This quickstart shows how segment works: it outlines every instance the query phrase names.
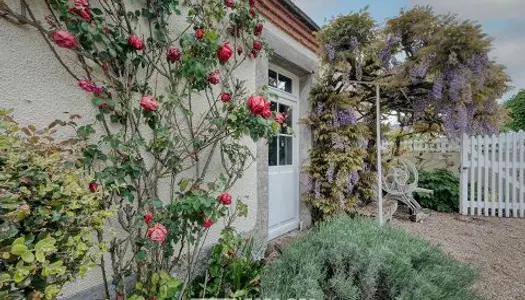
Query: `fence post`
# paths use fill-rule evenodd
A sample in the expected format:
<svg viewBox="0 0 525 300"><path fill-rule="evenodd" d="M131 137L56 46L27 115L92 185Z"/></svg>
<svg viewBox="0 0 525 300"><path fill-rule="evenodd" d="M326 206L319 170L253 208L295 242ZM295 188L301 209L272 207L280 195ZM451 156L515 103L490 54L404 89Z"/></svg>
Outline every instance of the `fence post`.
<svg viewBox="0 0 525 300"><path fill-rule="evenodd" d="M468 160L468 147L469 147L468 143L469 137L464 133L462 133L460 139L460 155L461 159L460 160L460 214L464 215L468 214L468 209L467 205L468 197L467 193L468 193L467 187L468 183L468 169L466 165L465 165Z"/></svg>

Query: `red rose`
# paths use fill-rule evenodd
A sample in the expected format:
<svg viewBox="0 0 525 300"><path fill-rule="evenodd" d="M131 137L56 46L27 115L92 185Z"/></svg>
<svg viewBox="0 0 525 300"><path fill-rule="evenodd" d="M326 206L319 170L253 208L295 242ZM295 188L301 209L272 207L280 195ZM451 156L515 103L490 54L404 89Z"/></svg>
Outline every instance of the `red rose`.
<svg viewBox="0 0 525 300"><path fill-rule="evenodd" d="M221 95L221 101L225 103L230 102L232 98L231 94L230 94L227 92L222 92Z"/></svg>
<svg viewBox="0 0 525 300"><path fill-rule="evenodd" d="M260 36L263 30L263 24L261 23L259 23L255 25L254 30L254 35L259 36Z"/></svg>
<svg viewBox="0 0 525 300"><path fill-rule="evenodd" d="M133 34L134 35L129 36L128 41L128 45L134 49L137 50L142 50L145 48L145 44L144 43L138 36Z"/></svg>
<svg viewBox="0 0 525 300"><path fill-rule="evenodd" d="M162 243L164 242L168 234L168 232L166 228L162 224L156 223L158 224L155 224L147 230L147 237L151 239L151 240L155 242Z"/></svg>
<svg viewBox="0 0 525 300"><path fill-rule="evenodd" d="M264 110L261 115L263 118L268 119L271 117L272 113L271 109L270 108L270 104L268 101L268 104L267 102Z"/></svg>
<svg viewBox="0 0 525 300"><path fill-rule="evenodd" d="M170 47L167 51L167 57L168 61L173 63L179 61L181 57L181 50L175 47Z"/></svg>
<svg viewBox="0 0 525 300"><path fill-rule="evenodd" d="M217 198L219 202L225 205L230 205L232 201L232 196L228 193L223 193L219 195L218 198Z"/></svg>
<svg viewBox="0 0 525 300"><path fill-rule="evenodd" d="M258 56L259 52L254 49L252 49L250 53L250 58L256 58Z"/></svg>
<svg viewBox="0 0 525 300"><path fill-rule="evenodd" d="M233 54L233 52L230 46L229 47L229 42L226 42L219 46L219 47L217 51L217 56L220 62L224 63L228 61L231 57Z"/></svg>
<svg viewBox="0 0 525 300"><path fill-rule="evenodd" d="M235 5L235 4L234 0L224 0L224 5L229 8L233 8Z"/></svg>
<svg viewBox="0 0 525 300"><path fill-rule="evenodd" d="M141 106L144 111L155 111L157 108L158 104L156 100L153 96L145 96L141 98L140 103Z"/></svg>
<svg viewBox="0 0 525 300"><path fill-rule="evenodd" d="M258 51L262 50L263 46L263 43L260 41L254 41L253 44L253 49L257 51Z"/></svg>
<svg viewBox="0 0 525 300"><path fill-rule="evenodd" d="M199 28L199 29L196 30L195 35L197 39L202 39L204 34L203 30Z"/></svg>
<svg viewBox="0 0 525 300"><path fill-rule="evenodd" d="M210 228L214 223L213 219L206 217L204 217L203 222L203 226L206 228Z"/></svg>
<svg viewBox="0 0 525 300"><path fill-rule="evenodd" d="M252 7L255 6L256 2L255 4L255 0L249 0L249 4L251 8Z"/></svg>
<svg viewBox="0 0 525 300"><path fill-rule="evenodd" d="M287 117L287 115L283 113L278 113L275 118L275 120L277 123L282 124L286 121Z"/></svg>
<svg viewBox="0 0 525 300"><path fill-rule="evenodd" d="M150 212L146 212L144 215L144 222L147 224L149 224L153 218L153 214Z"/></svg>
<svg viewBox="0 0 525 300"><path fill-rule="evenodd" d="M237 54L240 55L243 53L243 47L242 46L238 46L237 50Z"/></svg>
<svg viewBox="0 0 525 300"><path fill-rule="evenodd" d="M250 8L249 12L252 17L255 17L256 16L256 12L255 8L251 7L253 8Z"/></svg>
<svg viewBox="0 0 525 300"><path fill-rule="evenodd" d="M104 101L98 105L98 108L101 110L106 109L106 108L110 110L113 110L112 106L111 108L108 102L106 101Z"/></svg>
<svg viewBox="0 0 525 300"><path fill-rule="evenodd" d="M89 80L85 79L87 80L81 80L78 82L78 86L82 89L87 92L93 92L97 89L96 85L93 81Z"/></svg>
<svg viewBox="0 0 525 300"><path fill-rule="evenodd" d="M211 84L215 85L219 83L220 81L220 74L217 70L216 72L211 73L208 78L208 80Z"/></svg>
<svg viewBox="0 0 525 300"><path fill-rule="evenodd" d="M265 119L268 111L269 111L271 116L270 103L271 102L267 102L263 96L259 95L253 95L249 97L248 102L248 107L251 112L255 115L259 115L265 117Z"/></svg>
<svg viewBox="0 0 525 300"><path fill-rule="evenodd" d="M88 189L89 187L89 191L93 193L97 191L99 186L100 185L96 182L94 181L90 183Z"/></svg>
<svg viewBox="0 0 525 300"><path fill-rule="evenodd" d="M76 7L77 6L81 6L88 7L89 5L88 1L86 0L75 0L74 2Z"/></svg>
<svg viewBox="0 0 525 300"><path fill-rule="evenodd" d="M78 42L73 34L70 33L66 31L52 31L48 34L55 44L56 44L60 47L69 49L73 49L77 47L78 46Z"/></svg>
<svg viewBox="0 0 525 300"><path fill-rule="evenodd" d="M69 9L70 12L79 16L87 22L91 22L91 18L92 16L90 11L88 7L86 6L76 6Z"/></svg>

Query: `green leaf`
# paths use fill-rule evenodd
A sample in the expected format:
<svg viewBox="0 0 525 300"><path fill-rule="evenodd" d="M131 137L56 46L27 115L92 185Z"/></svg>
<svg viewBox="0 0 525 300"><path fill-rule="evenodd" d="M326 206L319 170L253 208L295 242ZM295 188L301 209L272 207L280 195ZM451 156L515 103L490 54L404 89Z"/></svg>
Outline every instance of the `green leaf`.
<svg viewBox="0 0 525 300"><path fill-rule="evenodd" d="M26 252L27 251L27 247L24 245L18 244L14 244L11 249L11 253L15 255L20 256Z"/></svg>
<svg viewBox="0 0 525 300"><path fill-rule="evenodd" d="M41 263L45 262L46 260L44 253L41 251L36 251L35 256L36 256L36 260Z"/></svg>
<svg viewBox="0 0 525 300"><path fill-rule="evenodd" d="M0 273L0 286L3 283L7 282L11 280L11 278L10 274L6 273Z"/></svg>
<svg viewBox="0 0 525 300"><path fill-rule="evenodd" d="M23 260L27 263L32 263L34 260L34 256L32 252L31 251L27 251L23 253L21 257L22 257Z"/></svg>
<svg viewBox="0 0 525 300"><path fill-rule="evenodd" d="M12 246L19 244L24 245L25 241L25 238L24 237L21 237L17 238L14 242L13 240Z"/></svg>
<svg viewBox="0 0 525 300"><path fill-rule="evenodd" d="M48 285L45 289L45 295L47 299L53 299L60 291L60 289L58 285L52 284L54 285Z"/></svg>

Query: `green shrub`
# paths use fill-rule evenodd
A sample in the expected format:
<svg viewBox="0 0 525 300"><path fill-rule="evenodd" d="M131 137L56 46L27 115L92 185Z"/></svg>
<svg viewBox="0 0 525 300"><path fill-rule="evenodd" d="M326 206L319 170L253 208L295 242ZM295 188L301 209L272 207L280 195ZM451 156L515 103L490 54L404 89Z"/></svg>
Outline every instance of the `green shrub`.
<svg viewBox="0 0 525 300"><path fill-rule="evenodd" d="M34 126L20 128L5 111L0 111L0 258L0 299L54 299L65 283L86 272L93 264L91 255L96 253L90 240L93 231L100 228L110 213L100 205L101 191L90 192L88 188L89 182L82 172L74 166L77 159L75 145L68 141L57 143L53 142L51 127L38 132Z"/></svg>
<svg viewBox="0 0 525 300"><path fill-rule="evenodd" d="M252 298L260 296L260 276L264 263L263 261L254 259L253 254L253 247L254 243L252 238L244 239L230 227L223 230L220 240L212 249L211 255L208 264L208 268L205 276L197 278L194 282L191 288L191 296L195 298L208 298L212 297L227 298Z"/></svg>
<svg viewBox="0 0 525 300"><path fill-rule="evenodd" d="M460 195L459 191L460 187L459 177L449 170L443 169L437 169L432 171L419 171L419 178L418 187L433 190L433 194L415 194L415 199L419 202L421 206L427 208L440 212L459 212L459 203Z"/></svg>
<svg viewBox="0 0 525 300"><path fill-rule="evenodd" d="M351 299L438 300L454 300L483 299L469 290L477 275L473 270L459 263L422 239L414 237L403 231L388 226L380 227L370 220L352 219L348 217L339 217L332 220L322 223L310 233L298 239L287 248L279 259L263 272L261 277L262 295L266 298Z"/></svg>

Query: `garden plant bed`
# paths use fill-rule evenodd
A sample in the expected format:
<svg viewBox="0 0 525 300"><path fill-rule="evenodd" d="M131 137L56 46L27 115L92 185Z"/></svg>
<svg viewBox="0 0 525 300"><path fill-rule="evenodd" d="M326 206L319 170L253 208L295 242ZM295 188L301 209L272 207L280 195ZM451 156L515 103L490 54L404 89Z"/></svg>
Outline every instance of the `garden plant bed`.
<svg viewBox="0 0 525 300"><path fill-rule="evenodd" d="M496 300L512 300L525 299L525 286L523 282L525 275L525 219L511 218L477 217L469 217L456 214L434 213L421 223L415 223L405 220L393 219L392 224L403 228L409 232L422 236L433 244L439 244L446 253L463 262L468 263L480 270L480 276L475 288L489 299Z"/></svg>

